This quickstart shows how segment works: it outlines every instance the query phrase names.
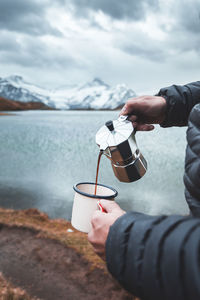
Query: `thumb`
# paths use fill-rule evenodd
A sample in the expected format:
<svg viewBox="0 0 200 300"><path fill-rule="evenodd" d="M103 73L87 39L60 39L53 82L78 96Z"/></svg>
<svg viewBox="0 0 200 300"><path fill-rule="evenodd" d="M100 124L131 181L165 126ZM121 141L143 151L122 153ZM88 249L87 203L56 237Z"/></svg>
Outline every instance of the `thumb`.
<svg viewBox="0 0 200 300"><path fill-rule="evenodd" d="M140 107L140 101L139 103L137 98L133 98L133 99L127 101L127 102L123 107L120 113L120 115L130 115L135 113L133 112L137 113L137 112Z"/></svg>
<svg viewBox="0 0 200 300"><path fill-rule="evenodd" d="M106 200L102 199L101 198L100 203L104 210L108 213L110 213L114 210L118 209L122 210L121 209L118 204L114 201L110 200Z"/></svg>

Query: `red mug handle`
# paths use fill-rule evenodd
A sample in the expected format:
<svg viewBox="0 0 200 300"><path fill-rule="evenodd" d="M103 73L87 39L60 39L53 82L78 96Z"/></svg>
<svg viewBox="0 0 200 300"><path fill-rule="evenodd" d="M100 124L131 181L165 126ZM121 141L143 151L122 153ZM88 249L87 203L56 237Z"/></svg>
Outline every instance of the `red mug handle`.
<svg viewBox="0 0 200 300"><path fill-rule="evenodd" d="M97 203L98 207L101 212L105 212L106 214L106 211L103 207L99 201Z"/></svg>

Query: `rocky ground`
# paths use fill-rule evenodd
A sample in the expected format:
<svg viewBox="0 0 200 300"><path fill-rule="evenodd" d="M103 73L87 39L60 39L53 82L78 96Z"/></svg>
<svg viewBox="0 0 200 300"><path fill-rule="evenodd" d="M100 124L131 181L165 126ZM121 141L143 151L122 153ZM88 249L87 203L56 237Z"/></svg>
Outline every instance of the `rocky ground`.
<svg viewBox="0 0 200 300"><path fill-rule="evenodd" d="M50 220L47 215L42 213L35 209L22 211L6 210L0 208L0 273L0 300L36 300L34 299L53 300L65 299L74 300L82 299L91 300L117 300L133 300L134 297L121 288L117 282L108 273L105 264L99 257L95 255L90 244L87 242L87 235L74 230L69 222L62 220Z"/></svg>

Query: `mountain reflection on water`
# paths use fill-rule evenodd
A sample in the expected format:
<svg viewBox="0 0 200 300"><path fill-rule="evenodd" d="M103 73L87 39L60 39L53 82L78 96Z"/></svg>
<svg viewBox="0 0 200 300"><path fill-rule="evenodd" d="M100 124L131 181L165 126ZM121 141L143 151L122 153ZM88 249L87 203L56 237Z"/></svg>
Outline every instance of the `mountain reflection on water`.
<svg viewBox="0 0 200 300"><path fill-rule="evenodd" d="M88 181L94 182L98 155L98 148L95 142L95 135L98 129L108 120L118 118L118 112L101 111L31 111L27 112L19 112L12 116L0 116L0 206L9 208L20 209L35 207L47 213L54 218L63 218L70 219L74 193L73 185L79 182ZM144 177L135 183L121 183L115 178L109 161L106 157L102 158L99 174L99 182L114 187L120 193L116 200L124 210L133 210L153 214L187 213L188 209L184 199L184 187L183 183L184 161L186 142L185 133L187 128L170 128L164 129L157 126L153 132L138 132L136 136L138 145L148 163L148 170Z"/></svg>

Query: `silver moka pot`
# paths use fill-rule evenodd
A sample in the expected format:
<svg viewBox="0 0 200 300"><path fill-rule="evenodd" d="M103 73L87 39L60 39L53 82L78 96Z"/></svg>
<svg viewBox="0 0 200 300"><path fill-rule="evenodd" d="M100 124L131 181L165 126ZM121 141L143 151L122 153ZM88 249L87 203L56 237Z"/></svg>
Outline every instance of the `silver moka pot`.
<svg viewBox="0 0 200 300"><path fill-rule="evenodd" d="M138 148L135 137L135 131L133 127L131 122L128 120L128 116L120 116L117 120L105 122L107 123L104 126L100 128L96 135L96 142L100 149L111 161L111 163L115 176L122 182L131 182L135 181L139 179L146 173L147 167L147 163L143 156Z"/></svg>

